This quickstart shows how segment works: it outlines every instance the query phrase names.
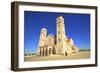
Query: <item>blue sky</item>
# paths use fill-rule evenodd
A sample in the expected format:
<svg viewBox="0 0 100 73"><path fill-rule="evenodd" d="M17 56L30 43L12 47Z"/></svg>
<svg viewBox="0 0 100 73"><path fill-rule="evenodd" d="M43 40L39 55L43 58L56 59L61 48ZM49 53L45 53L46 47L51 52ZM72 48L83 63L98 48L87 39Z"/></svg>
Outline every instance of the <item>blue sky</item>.
<svg viewBox="0 0 100 73"><path fill-rule="evenodd" d="M40 35L40 32L42 28L46 28L47 30L47 35L51 33L55 35L56 33L56 18L61 15L64 17L65 23L65 28L66 34L69 38L73 38L75 44L78 48L83 49L88 49L86 48L90 49L90 14L83 14L79 13L81 14L77 13L79 14L75 13L66 13L50 12L44 12L28 11L24 11L24 45L25 53L27 53L31 52L31 53L36 51L37 48Z"/></svg>

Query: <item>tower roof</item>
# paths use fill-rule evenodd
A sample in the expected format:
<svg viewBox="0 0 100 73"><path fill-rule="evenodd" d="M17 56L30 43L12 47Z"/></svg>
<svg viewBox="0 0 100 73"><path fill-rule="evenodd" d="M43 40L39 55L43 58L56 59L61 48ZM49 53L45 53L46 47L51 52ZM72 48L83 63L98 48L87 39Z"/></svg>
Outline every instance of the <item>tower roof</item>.
<svg viewBox="0 0 100 73"><path fill-rule="evenodd" d="M62 17L61 15L56 18L58 19L64 19L63 16Z"/></svg>
<svg viewBox="0 0 100 73"><path fill-rule="evenodd" d="M46 28L42 28L41 31L47 31L47 29Z"/></svg>
<svg viewBox="0 0 100 73"><path fill-rule="evenodd" d="M52 36L54 39L54 35L52 33L47 36Z"/></svg>
<svg viewBox="0 0 100 73"><path fill-rule="evenodd" d="M48 30L46 28L42 28L42 30Z"/></svg>

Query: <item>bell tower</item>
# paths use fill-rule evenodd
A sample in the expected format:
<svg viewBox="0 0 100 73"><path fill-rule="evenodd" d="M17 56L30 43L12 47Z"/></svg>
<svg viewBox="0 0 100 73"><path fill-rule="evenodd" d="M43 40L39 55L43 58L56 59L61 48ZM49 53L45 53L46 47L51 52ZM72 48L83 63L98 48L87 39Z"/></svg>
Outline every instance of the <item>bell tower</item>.
<svg viewBox="0 0 100 73"><path fill-rule="evenodd" d="M66 49L66 40L65 29L64 18L62 16L58 16L60 17L57 17L56 21L57 29L57 35L56 33L57 37L57 53L63 54L64 52L65 47Z"/></svg>
<svg viewBox="0 0 100 73"><path fill-rule="evenodd" d="M39 44L38 47L44 46L45 45L46 37L47 29L43 28L42 27L40 34Z"/></svg>
<svg viewBox="0 0 100 73"><path fill-rule="evenodd" d="M43 48L40 48L45 46L46 39L47 29L43 28L42 28L40 33L40 37L38 46L37 55L41 55L41 53L43 50Z"/></svg>

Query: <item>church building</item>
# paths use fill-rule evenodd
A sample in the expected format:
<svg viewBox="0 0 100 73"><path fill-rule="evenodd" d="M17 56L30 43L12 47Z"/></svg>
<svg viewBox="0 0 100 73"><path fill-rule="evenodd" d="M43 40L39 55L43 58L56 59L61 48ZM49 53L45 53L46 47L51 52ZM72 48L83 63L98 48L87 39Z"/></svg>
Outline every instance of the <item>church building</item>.
<svg viewBox="0 0 100 73"><path fill-rule="evenodd" d="M74 45L74 42L72 38L68 38L66 35L65 28L64 18L62 16L58 16L60 17L57 17L56 22L56 35L51 34L47 35L47 30L48 29L44 28L41 29L39 41L37 51L37 55L63 55L67 56L69 54L78 52L78 48Z"/></svg>

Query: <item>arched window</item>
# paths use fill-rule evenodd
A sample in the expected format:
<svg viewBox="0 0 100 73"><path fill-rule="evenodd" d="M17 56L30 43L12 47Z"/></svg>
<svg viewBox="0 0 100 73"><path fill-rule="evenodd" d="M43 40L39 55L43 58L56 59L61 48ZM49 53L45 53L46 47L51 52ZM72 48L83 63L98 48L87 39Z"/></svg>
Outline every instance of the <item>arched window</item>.
<svg viewBox="0 0 100 73"><path fill-rule="evenodd" d="M59 47L59 53L61 51Z"/></svg>
<svg viewBox="0 0 100 73"><path fill-rule="evenodd" d="M62 41L60 40L62 39L58 39L58 42Z"/></svg>
<svg viewBox="0 0 100 73"><path fill-rule="evenodd" d="M60 34L60 31L58 31L58 34Z"/></svg>

